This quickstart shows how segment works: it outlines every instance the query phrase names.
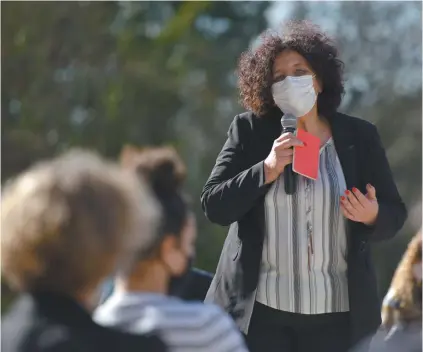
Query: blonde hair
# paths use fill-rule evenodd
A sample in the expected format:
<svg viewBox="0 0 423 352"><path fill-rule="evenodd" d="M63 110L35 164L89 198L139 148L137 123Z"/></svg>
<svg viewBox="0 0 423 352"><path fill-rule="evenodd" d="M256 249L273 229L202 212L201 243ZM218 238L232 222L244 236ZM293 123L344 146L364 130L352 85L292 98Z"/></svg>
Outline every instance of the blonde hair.
<svg viewBox="0 0 423 352"><path fill-rule="evenodd" d="M413 266L416 264L421 265L422 257L422 233L421 229L413 238L410 242L406 251L394 274L389 291L382 307L382 325L389 328L398 323L410 321L417 319L421 319L421 301L418 302L416 292L421 292L421 280L416 279L413 272Z"/></svg>
<svg viewBox="0 0 423 352"><path fill-rule="evenodd" d="M123 265L122 258L129 260L127 253L138 245L141 227L146 235L154 232L159 212L154 199L142 182L132 174L121 169L118 165L104 161L94 153L75 150L50 161L41 162L19 176L7 185L2 196L1 253L2 273L11 287L20 291L44 290L57 291L73 294L96 286L119 265Z"/></svg>

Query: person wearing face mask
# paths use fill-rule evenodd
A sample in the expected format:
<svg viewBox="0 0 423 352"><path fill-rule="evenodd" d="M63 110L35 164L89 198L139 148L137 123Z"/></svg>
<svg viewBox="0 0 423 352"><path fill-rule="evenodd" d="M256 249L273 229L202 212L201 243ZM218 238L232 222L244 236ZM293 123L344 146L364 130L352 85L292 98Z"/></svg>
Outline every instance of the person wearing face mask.
<svg viewBox="0 0 423 352"><path fill-rule="evenodd" d="M292 21L283 26L280 32L266 31L257 47L242 54L238 69L239 86L242 103L248 111L236 116L229 129L227 138L202 192L201 199L203 210L211 222L230 227L214 278L205 300L219 305L232 315L241 331L245 334L248 346L252 352L259 351L266 345L266 351L308 351L341 352L377 329L380 323L379 305L376 280L369 247L371 243L392 238L403 225L407 215L405 206L398 192L376 127L367 121L338 112L344 90L342 74L343 66L333 41L315 25L305 21ZM283 171L293 158L293 147L302 147L302 142L290 133L281 134L281 116L292 113L297 119L297 128L307 131L320 139L319 173L316 181L297 175L296 193L289 195L285 194Z"/></svg>
<svg viewBox="0 0 423 352"><path fill-rule="evenodd" d="M185 175L185 167L173 148L165 147L139 150L128 146L122 151L121 162L123 167L135 173L149 183L162 209L162 217L157 230L151 236L139 229L139 235L145 242L144 250L136 254L138 259L124 271L118 273L113 294L95 310L94 318L99 324L132 333L158 333L172 352L196 351L203 352L227 351L242 352L246 351L244 340L230 317L217 306L200 302L185 302L176 297L169 296L170 292L177 294L185 287L195 252L196 229L195 219L181 190Z"/></svg>

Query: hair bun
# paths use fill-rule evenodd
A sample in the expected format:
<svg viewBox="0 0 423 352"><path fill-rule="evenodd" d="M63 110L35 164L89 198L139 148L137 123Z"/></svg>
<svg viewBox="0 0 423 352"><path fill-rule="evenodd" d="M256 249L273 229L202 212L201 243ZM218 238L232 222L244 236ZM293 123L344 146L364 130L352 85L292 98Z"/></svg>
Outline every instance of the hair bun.
<svg viewBox="0 0 423 352"><path fill-rule="evenodd" d="M121 162L124 167L132 169L149 183L158 197L167 197L179 192L186 177L186 170L183 162L173 147L163 147L138 149L131 146L126 146L123 150L121 156Z"/></svg>

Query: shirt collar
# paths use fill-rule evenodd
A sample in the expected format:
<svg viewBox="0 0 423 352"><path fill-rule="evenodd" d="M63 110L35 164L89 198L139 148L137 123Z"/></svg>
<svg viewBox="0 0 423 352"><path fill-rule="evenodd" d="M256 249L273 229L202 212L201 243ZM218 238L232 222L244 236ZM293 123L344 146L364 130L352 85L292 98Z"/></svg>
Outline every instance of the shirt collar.
<svg viewBox="0 0 423 352"><path fill-rule="evenodd" d="M110 300L115 301L121 301L122 299L132 301L132 300L137 301L141 300L150 302L153 301L174 300L172 299L179 300L171 296L168 296L162 293L155 292L135 291L127 291L115 290L113 294L111 295Z"/></svg>

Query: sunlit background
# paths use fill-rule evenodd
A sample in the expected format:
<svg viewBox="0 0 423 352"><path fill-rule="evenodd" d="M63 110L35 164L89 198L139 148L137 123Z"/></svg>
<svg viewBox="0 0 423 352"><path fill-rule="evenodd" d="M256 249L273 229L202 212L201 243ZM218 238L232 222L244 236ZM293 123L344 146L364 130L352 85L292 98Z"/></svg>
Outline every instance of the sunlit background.
<svg viewBox="0 0 423 352"><path fill-rule="evenodd" d="M73 146L91 148L116 159L123 144L148 145L173 144L182 155L188 167L189 177L187 185L198 220L199 236L196 266L211 271L216 267L226 230L207 221L201 211L199 196L225 138L228 127L234 116L243 110L238 101L235 69L239 55L249 46L257 43L259 33L267 27L277 28L281 20L309 18L337 39L346 68L346 94L340 110L374 122L378 127L401 193L409 209L409 219L397 239L374 247L381 297L385 293L391 277L409 239L421 225L422 171L422 2L239 2L210 1L194 2L21 2L1 2L2 76L1 106L2 120L1 142L2 152L1 176L3 182L39 159L49 157ZM2 301L7 304L11 296L3 285Z"/></svg>

